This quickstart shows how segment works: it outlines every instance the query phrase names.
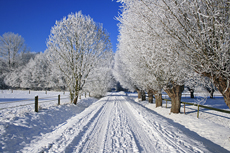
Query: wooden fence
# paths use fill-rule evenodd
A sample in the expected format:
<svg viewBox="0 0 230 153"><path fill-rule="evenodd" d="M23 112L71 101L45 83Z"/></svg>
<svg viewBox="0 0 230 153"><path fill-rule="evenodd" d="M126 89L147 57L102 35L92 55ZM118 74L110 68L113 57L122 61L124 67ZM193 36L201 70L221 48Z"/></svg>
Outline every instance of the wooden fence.
<svg viewBox="0 0 230 153"><path fill-rule="evenodd" d="M38 96L35 96L35 112L38 112L39 110ZM58 102L58 105L60 105L60 95L58 95L58 100L57 98ZM40 103L55 101L53 100L49 100L47 101L43 101Z"/></svg>
<svg viewBox="0 0 230 153"><path fill-rule="evenodd" d="M200 105L195 103L183 102L180 103L184 104L184 115L186 113L185 109L185 105L190 105L197 106L197 118L199 118L199 109L200 107L212 110L217 111L224 113L226 113L230 114L230 111L216 108L210 107L204 105ZM166 109L167 107L167 102L172 100L168 99L161 99L166 101Z"/></svg>
<svg viewBox="0 0 230 153"><path fill-rule="evenodd" d="M34 103L35 107L35 112L38 112L39 110L39 104L41 103L45 103L55 101L57 101L57 104L60 105L61 103L61 97L60 95L56 95L56 96L45 97L41 97L39 100L38 96L34 96L36 97L33 99L29 99L21 100L13 101L1 102L0 105L7 104L16 104L16 106L10 106L9 108L9 106L1 108L0 109L1 110L10 108L23 107L21 106L33 105ZM62 98L62 100L65 99L69 99L69 96L64 96L66 97ZM33 101L35 102L32 102ZM21 104L22 103L24 104Z"/></svg>

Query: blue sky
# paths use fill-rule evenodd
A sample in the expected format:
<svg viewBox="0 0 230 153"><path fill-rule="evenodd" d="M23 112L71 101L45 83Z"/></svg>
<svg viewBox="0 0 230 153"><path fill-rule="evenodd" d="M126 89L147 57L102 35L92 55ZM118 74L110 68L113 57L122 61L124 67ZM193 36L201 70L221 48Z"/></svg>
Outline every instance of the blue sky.
<svg viewBox="0 0 230 153"><path fill-rule="evenodd" d="M25 40L25 42L31 51L39 52L42 51L43 53L46 48L46 41L50 33L51 27L54 26L56 20L60 20L72 12L74 13L80 11L85 15L89 15L95 22L102 23L104 28L107 30L110 35L111 40L113 47L114 53L116 50L117 39L118 33L118 21L114 20L120 10L120 6L121 4L111 0L0 0L0 33L1 37L5 32L11 32L16 33L22 36Z"/></svg>

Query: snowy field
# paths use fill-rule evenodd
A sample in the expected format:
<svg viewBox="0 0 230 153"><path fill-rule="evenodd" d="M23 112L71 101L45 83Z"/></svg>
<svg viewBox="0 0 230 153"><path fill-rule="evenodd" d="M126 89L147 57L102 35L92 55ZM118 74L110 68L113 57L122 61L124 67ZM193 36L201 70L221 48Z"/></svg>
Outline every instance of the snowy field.
<svg viewBox="0 0 230 153"><path fill-rule="evenodd" d="M35 96L38 96L39 108L42 109L47 109L58 104L58 95L60 95L60 103L62 104L69 103L69 93L48 91L30 91L14 90L12 94L12 90L0 90L0 110L1 112L0 117L3 119L8 118L13 119L11 118L17 117L24 113L33 112L34 112L35 108L34 106L35 100Z"/></svg>
<svg viewBox="0 0 230 153"><path fill-rule="evenodd" d="M64 101L64 96L62 92L49 92L45 95L45 91L27 93L29 91L15 91L12 93L9 91L4 91L0 93L0 103L7 103L3 99L17 100L20 99L32 99L37 95L40 97L56 97L59 93L63 99L60 106L57 105L57 100L51 99L55 101L41 103L40 109L38 113L34 112L34 105L29 105L5 109L0 110L0 152L95 152L163 152L193 152L230 152L230 116L229 114L206 110L201 110L200 119L196 118L196 106L186 106L186 114L170 114L170 103L166 109L165 104L160 108L155 108L155 104L150 104L146 101L142 102L135 102L137 95L133 93L126 97L124 92L114 93L108 93L108 96L99 100L92 98L82 98L77 105L69 104L69 100ZM230 110L224 104L221 98L216 97L213 102L209 98L205 104L212 106L212 103L220 108ZM69 93L64 93L67 98ZM21 106L24 102L19 102ZM11 103L8 105L13 107ZM185 97L184 99L191 100ZM181 109L183 113L183 106Z"/></svg>

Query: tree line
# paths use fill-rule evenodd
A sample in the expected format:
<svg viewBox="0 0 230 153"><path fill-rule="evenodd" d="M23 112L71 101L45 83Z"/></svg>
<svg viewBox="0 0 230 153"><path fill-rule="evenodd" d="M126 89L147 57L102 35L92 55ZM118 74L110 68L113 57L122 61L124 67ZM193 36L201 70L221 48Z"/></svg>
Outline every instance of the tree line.
<svg viewBox="0 0 230 153"><path fill-rule="evenodd" d="M171 112L176 113L180 113L180 99L185 86L192 90L196 86L200 84L206 84L207 80L219 90L223 96L226 104L230 109L230 90L229 86L230 72L230 57L229 40L230 36L229 15L230 13L228 0L118 0L122 5L122 13L116 18L120 21L119 28L120 34L118 40L119 40L118 49L115 56L114 74L121 84L128 89L138 91L140 95L146 91L150 95L155 95L157 107L162 105L162 91L165 91L172 100ZM213 92L213 87L210 87L210 92Z"/></svg>

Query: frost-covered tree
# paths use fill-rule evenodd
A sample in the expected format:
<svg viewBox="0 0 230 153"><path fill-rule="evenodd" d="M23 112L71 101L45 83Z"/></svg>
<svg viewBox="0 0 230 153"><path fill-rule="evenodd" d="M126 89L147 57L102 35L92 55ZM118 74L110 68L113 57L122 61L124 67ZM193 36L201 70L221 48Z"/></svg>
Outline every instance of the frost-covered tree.
<svg viewBox="0 0 230 153"><path fill-rule="evenodd" d="M106 96L107 91L109 91L114 85L112 71L112 69L114 62L113 56L111 52L108 52L104 59L103 58L96 67L90 72L85 85L83 88L83 92L89 92L91 96L96 97L101 97Z"/></svg>
<svg viewBox="0 0 230 153"><path fill-rule="evenodd" d="M121 23L119 27L120 32L118 50L116 54L115 63L115 74L116 78L121 84L124 88L128 88L129 90L133 90L135 89L138 93L138 98L143 100L145 99L144 95L144 90L149 90L147 89L148 83L148 79L146 79L147 75L145 69L144 59L142 55L142 48L141 48L143 40L140 38L143 37L143 33L137 31L140 30L138 26L141 26L141 20L137 20L137 19L133 13L129 13L124 9L122 16L117 19L121 22ZM136 28L131 27L135 24Z"/></svg>
<svg viewBox="0 0 230 153"><path fill-rule="evenodd" d="M10 73L15 73L20 72L21 68L27 64L29 60L35 56L35 54L30 52L26 45L25 46L24 40L20 35L9 32L8 33L4 33L1 37L0 35L0 88L7 88L7 86L4 81L5 77L10 75ZM18 72L13 72L16 71Z"/></svg>
<svg viewBox="0 0 230 153"><path fill-rule="evenodd" d="M93 19L88 16L85 16L80 12L68 15L68 18L64 17L61 21L56 21L56 24L52 27L50 36L47 44L50 55L50 60L60 69L64 76L68 87L70 91L71 101L76 105L79 93L83 88L87 82L90 72L94 70L103 58L105 58L106 53L112 52L111 45L108 33L106 31L102 26L102 25L94 22Z"/></svg>
<svg viewBox="0 0 230 153"><path fill-rule="evenodd" d="M30 52L29 49L25 49L27 50L25 52L21 52L17 58L17 63L18 67L25 66L28 62L29 64L30 59L34 59L37 54L36 52Z"/></svg>
<svg viewBox="0 0 230 153"><path fill-rule="evenodd" d="M130 89L128 90L132 91L136 90L138 93L138 99L140 99L144 100L145 98L144 88L142 83L140 82L143 82L144 71L143 74L140 68L139 70L139 64L141 64L142 63L138 61L137 56L133 53L127 48L126 49L122 47L126 47L126 46L121 43L119 43L118 51L116 53L115 60L115 64L113 73L117 81L119 81L123 88ZM123 35L119 36L122 37ZM120 39L119 42L121 42Z"/></svg>
<svg viewBox="0 0 230 153"><path fill-rule="evenodd" d="M192 70L204 76L212 78L217 87L224 96L227 106L229 99L229 63L229 4L227 0L215 1L214 0L208 1L204 0L192 1L187 0L183 1L179 0L158 0L160 1L152 0L142 0L138 1L126 0L118 0L124 4L124 15L130 14L134 14L132 18L129 17L125 18L122 16L125 21L132 20L136 23L142 22L140 25L145 28L140 28L139 24L133 24L130 21L125 24L130 28L126 31L130 32L130 29L134 29L133 31L138 32L141 38L136 43L142 39L145 41L144 45L150 47L152 50L151 44L157 43L160 45L153 56L164 55L154 58L159 60L161 64L157 64L160 69L163 77L168 76L163 80L168 82L164 88L171 98L177 97L177 105L180 105L179 101L181 93L183 90L183 83L186 79L188 72ZM146 36L141 36L142 33L146 33ZM166 61L161 57L167 57ZM178 107L175 108L179 111Z"/></svg>
<svg viewBox="0 0 230 153"><path fill-rule="evenodd" d="M161 0L157 1L149 0L140 0L149 10L156 18L153 18L154 22L160 23L166 33L173 39L178 41L183 49L180 50L180 54L184 55L183 58L189 64L192 69L196 72L212 79L215 85L222 94L228 107L230 108L230 90L229 86L230 72L230 55L229 42L230 26L229 17L230 11L229 6L230 4L228 0L184 0Z"/></svg>
<svg viewBox="0 0 230 153"><path fill-rule="evenodd" d="M188 76L190 71L187 66L184 60L180 60L183 56L179 54L175 54L175 51L179 51L180 45L177 41L172 39L166 34L164 34L164 29L160 28L158 22L153 22L152 18L154 18L149 10L149 8L140 1L124 1L124 9L121 16L118 18L121 23L120 27L119 50L122 53L121 58L130 71L129 75L135 85L139 86L142 89L154 94L156 98L156 106L161 106L162 104L161 92L162 88L167 92L172 101L172 106L171 110L174 114L180 112L180 100L184 87L184 81Z"/></svg>
<svg viewBox="0 0 230 153"><path fill-rule="evenodd" d="M22 82L20 86L23 88L37 89L46 89L48 84L49 84L50 79L47 78L50 76L51 76L52 68L48 60L44 54L45 53L39 53L41 54L37 54L35 58L30 60L30 61L22 71L21 76Z"/></svg>
<svg viewBox="0 0 230 153"><path fill-rule="evenodd" d="M34 59L32 57L30 60L26 65L19 67L15 70L7 74L4 80L7 85L14 88L32 89L36 90L55 89L59 89L65 86L65 82L62 75L61 75L59 71L55 70L55 68L49 61L47 57L47 53L46 52L44 53L40 53L36 55Z"/></svg>
<svg viewBox="0 0 230 153"><path fill-rule="evenodd" d="M18 57L20 53L24 52L26 48L24 41L24 40L20 35L12 33L13 32L7 32L9 33L5 33L1 36L0 37L0 58L2 62L4 62L9 70L8 71L17 67L17 57Z"/></svg>
<svg viewBox="0 0 230 153"><path fill-rule="evenodd" d="M134 83L129 75L129 70L125 63L122 60L121 55L120 57L119 51L116 51L115 57L115 61L113 71L113 75L118 82L119 82L122 87L131 91L135 91L136 89L136 87Z"/></svg>

